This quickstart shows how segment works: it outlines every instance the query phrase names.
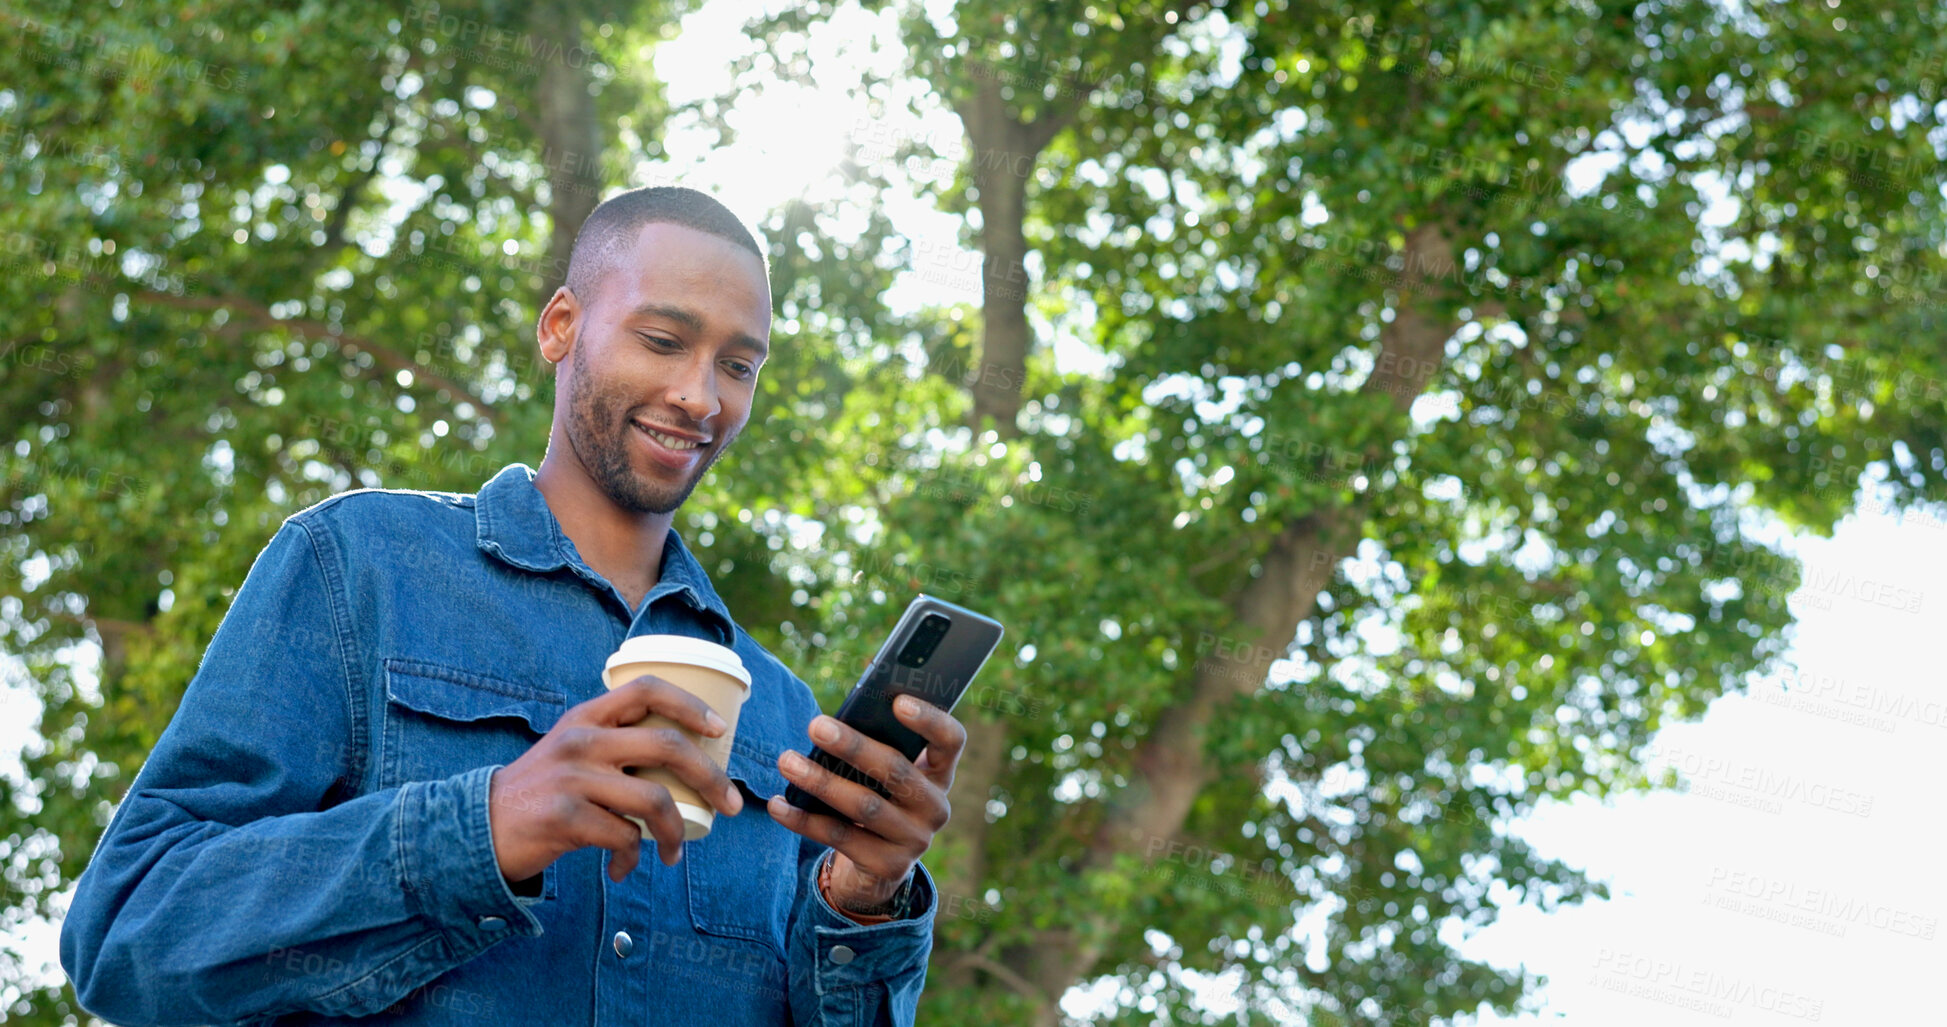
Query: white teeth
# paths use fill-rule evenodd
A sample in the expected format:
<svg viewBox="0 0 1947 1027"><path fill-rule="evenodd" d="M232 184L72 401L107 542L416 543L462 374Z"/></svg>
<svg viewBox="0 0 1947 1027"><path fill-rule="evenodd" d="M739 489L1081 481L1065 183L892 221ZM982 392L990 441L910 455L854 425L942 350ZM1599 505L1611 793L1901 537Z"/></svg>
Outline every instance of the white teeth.
<svg viewBox="0 0 1947 1027"><path fill-rule="evenodd" d="M688 450L698 448L700 443L675 437L647 428L641 428L644 432L664 446L673 450Z"/></svg>

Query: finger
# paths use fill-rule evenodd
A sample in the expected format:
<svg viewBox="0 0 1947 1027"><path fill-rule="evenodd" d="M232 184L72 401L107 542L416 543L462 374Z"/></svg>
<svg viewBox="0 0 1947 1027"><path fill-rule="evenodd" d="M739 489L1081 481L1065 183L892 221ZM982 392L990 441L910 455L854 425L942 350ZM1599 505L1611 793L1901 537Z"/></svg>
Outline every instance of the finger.
<svg viewBox="0 0 1947 1027"><path fill-rule="evenodd" d="M574 791L561 793L544 816L545 827L555 836L566 840L572 850L596 846L611 851L609 874L618 883L634 870L640 859L641 830L636 825L591 800L588 790L578 787Z"/></svg>
<svg viewBox="0 0 1947 1027"><path fill-rule="evenodd" d="M892 877L896 869L909 864L912 858L904 850L867 830L836 818L810 812L791 804L780 795L771 798L766 809L776 822L795 833L821 843L842 853L867 872L882 877Z"/></svg>
<svg viewBox="0 0 1947 1027"><path fill-rule="evenodd" d="M967 736L964 726L947 711L909 696L900 696L893 704L895 716L904 724L928 741L928 746L921 755L925 765L921 769L926 776L943 789L950 787L957 762L964 750Z"/></svg>
<svg viewBox="0 0 1947 1027"><path fill-rule="evenodd" d="M623 815L635 816L643 820L657 846L659 858L667 866L673 866L682 859L685 824L668 789L662 785L623 774L599 774L577 779L577 789L585 796L597 816L623 824L628 830L628 856L624 857L618 836L616 845L603 845L616 853L616 860L625 860L631 868L635 865L637 848L644 839L640 828Z"/></svg>
<svg viewBox="0 0 1947 1027"><path fill-rule="evenodd" d="M578 705L564 715L562 721L593 726L618 726L633 725L653 713L664 716L688 729L707 737L718 737L727 730L727 724L700 698L655 675L641 675L625 684Z"/></svg>
<svg viewBox="0 0 1947 1027"><path fill-rule="evenodd" d="M807 793L823 801L841 815L837 820L849 819L871 833L899 845L924 847L930 839L930 833L919 830L919 818L907 810L907 805L880 795L870 788L844 778L794 752L787 751L779 757L779 765L786 778ZM911 800L911 806L927 819L932 819L932 803L919 798ZM926 784L915 773L914 780Z"/></svg>
<svg viewBox="0 0 1947 1027"><path fill-rule="evenodd" d="M619 826L606 828L605 832L612 836L612 840L602 846L611 852L608 873L613 882L620 883L640 864L641 840L641 829L634 823L608 810L596 811Z"/></svg>
<svg viewBox="0 0 1947 1027"><path fill-rule="evenodd" d="M924 801L927 781L907 758L896 749L868 737L858 730L831 717L820 715L812 721L810 733L821 749L851 765L883 786L895 802L906 807Z"/></svg>
<svg viewBox="0 0 1947 1027"><path fill-rule="evenodd" d="M651 675L644 675L572 707L558 720L557 725L570 724L593 726L610 726L637 722L651 710L653 683L666 681Z"/></svg>
<svg viewBox="0 0 1947 1027"><path fill-rule="evenodd" d="M719 764L700 748L694 739L677 728L665 725L601 729L583 752L584 758L612 770L661 768L670 772L721 813L734 816L743 809L743 800L740 792Z"/></svg>
<svg viewBox="0 0 1947 1027"><path fill-rule="evenodd" d="M710 738L721 737L728 729L728 723L700 697L661 678L650 675L644 675L633 680L630 684L650 691L650 712L667 717L684 728Z"/></svg>

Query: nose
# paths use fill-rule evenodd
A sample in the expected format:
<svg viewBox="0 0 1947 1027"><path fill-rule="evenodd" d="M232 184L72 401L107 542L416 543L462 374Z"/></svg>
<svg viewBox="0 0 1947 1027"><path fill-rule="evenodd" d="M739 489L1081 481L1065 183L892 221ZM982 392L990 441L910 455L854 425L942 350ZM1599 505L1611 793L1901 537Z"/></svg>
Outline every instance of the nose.
<svg viewBox="0 0 1947 1027"><path fill-rule="evenodd" d="M700 360L688 363L684 372L671 380L666 390L666 401L689 417L693 422L701 424L721 410L713 365L708 361Z"/></svg>

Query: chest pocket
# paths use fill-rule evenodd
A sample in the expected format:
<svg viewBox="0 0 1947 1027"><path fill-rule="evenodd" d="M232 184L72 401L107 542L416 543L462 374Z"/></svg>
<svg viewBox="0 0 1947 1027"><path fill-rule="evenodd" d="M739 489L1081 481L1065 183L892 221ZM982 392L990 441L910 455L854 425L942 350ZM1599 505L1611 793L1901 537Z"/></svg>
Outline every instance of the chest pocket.
<svg viewBox="0 0 1947 1027"><path fill-rule="evenodd" d="M784 792L787 782L775 767L776 753L767 753L740 738L735 741L725 772L745 793L743 810L734 817L717 814L709 836L687 844L682 865L686 868L688 899L693 925L699 932L766 944L780 960L785 957L785 930L798 885L798 856L800 837L777 823L765 809L765 801Z"/></svg>
<svg viewBox="0 0 1947 1027"><path fill-rule="evenodd" d="M381 789L415 781L442 780L481 766L510 764L537 742L566 710L565 696L558 691L422 661L395 658L385 660L386 707L379 765ZM554 864L545 869L539 898L550 899L556 895Z"/></svg>

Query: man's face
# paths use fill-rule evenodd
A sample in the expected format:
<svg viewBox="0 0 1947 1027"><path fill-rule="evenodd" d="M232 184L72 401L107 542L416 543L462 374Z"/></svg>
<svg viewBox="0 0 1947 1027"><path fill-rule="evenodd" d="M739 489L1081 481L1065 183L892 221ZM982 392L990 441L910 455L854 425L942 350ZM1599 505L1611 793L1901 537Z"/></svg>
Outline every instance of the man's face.
<svg viewBox="0 0 1947 1027"><path fill-rule="evenodd" d="M573 325L570 370L564 381L567 441L592 480L616 505L636 513L667 514L680 507L712 463L731 445L748 420L759 369L767 353L771 300L760 258L725 239L679 225L654 223L642 227L633 252L617 261L580 303Z"/></svg>

